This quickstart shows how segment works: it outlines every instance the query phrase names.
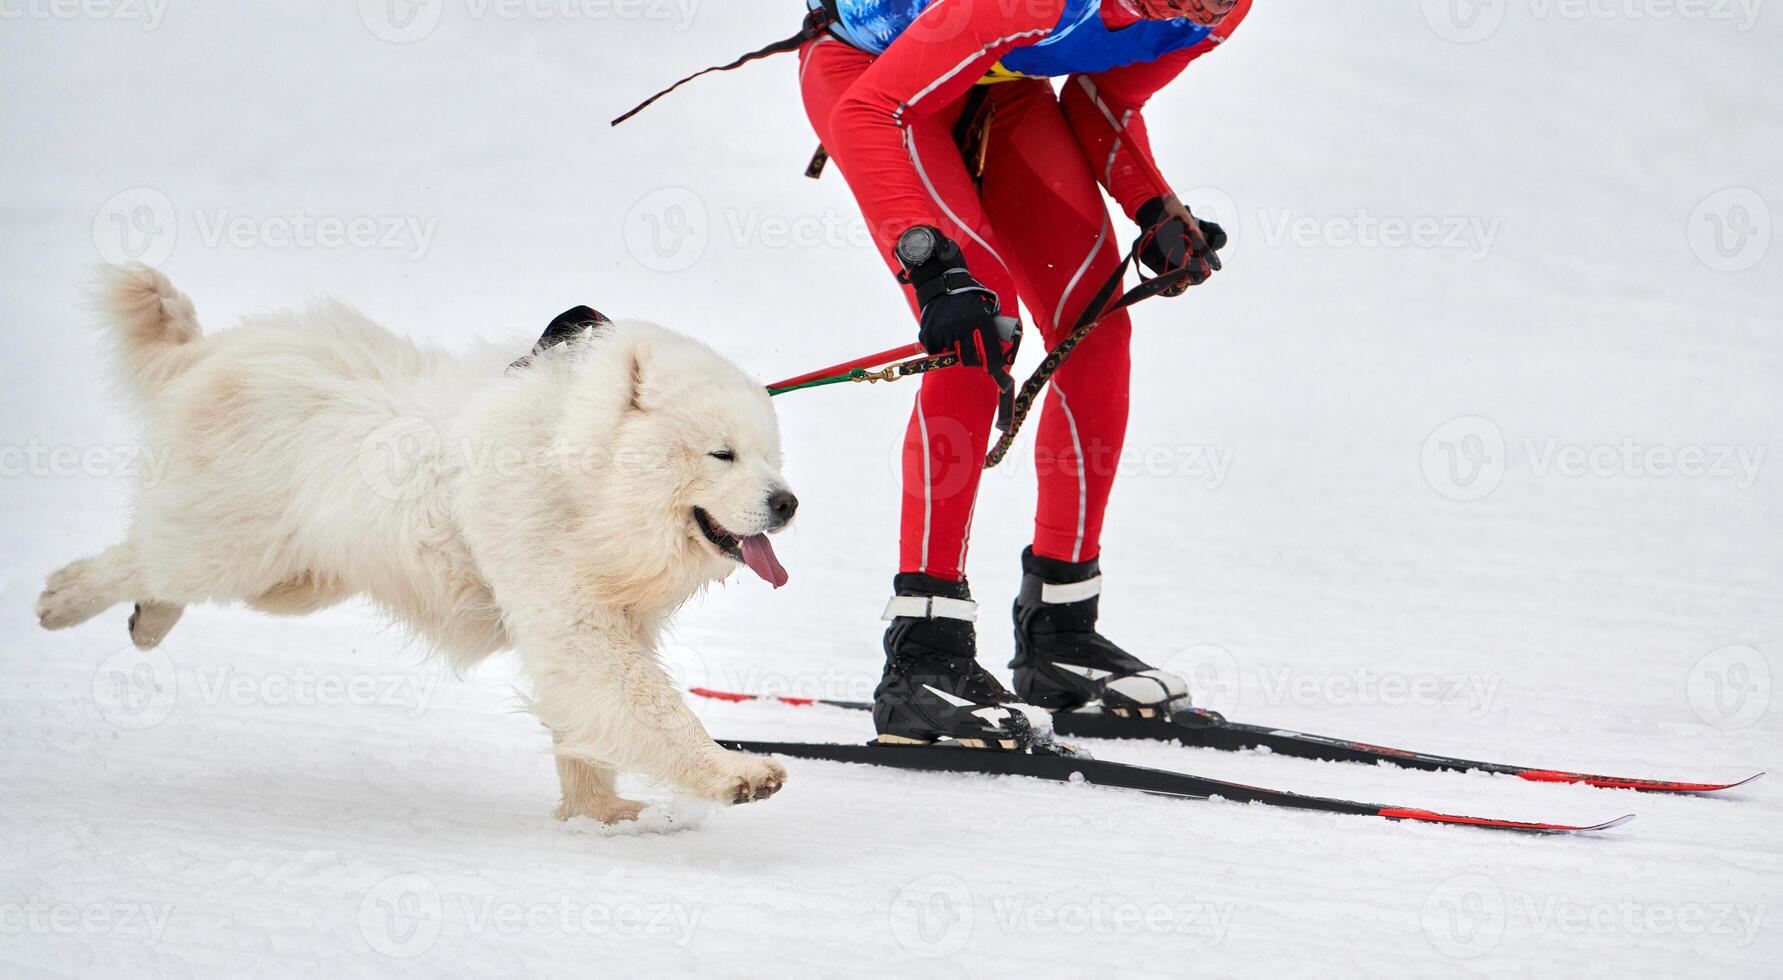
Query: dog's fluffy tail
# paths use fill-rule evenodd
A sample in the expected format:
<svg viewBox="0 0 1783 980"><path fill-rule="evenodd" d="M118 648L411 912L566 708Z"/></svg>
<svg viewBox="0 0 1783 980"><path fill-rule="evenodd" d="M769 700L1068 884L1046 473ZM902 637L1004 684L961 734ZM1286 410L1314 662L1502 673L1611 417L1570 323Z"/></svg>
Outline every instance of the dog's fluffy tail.
<svg viewBox="0 0 1783 980"><path fill-rule="evenodd" d="M139 264L121 268L111 266L102 271L98 300L114 331L123 372L134 392L147 398L191 363L194 355L190 345L202 336L192 301L174 287L162 272Z"/></svg>

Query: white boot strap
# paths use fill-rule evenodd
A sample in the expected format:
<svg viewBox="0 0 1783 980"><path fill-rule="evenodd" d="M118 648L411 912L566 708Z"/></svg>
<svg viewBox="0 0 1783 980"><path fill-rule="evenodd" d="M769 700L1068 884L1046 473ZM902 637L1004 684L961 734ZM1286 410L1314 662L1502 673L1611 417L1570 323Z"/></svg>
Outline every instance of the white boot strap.
<svg viewBox="0 0 1783 980"><path fill-rule="evenodd" d="M1138 705L1160 705L1188 696L1186 680L1171 672L1155 669L1112 679L1106 685L1104 697L1113 692L1128 702Z"/></svg>
<svg viewBox="0 0 1783 980"><path fill-rule="evenodd" d="M1099 596L1102 590L1102 575L1097 575L1085 581L1076 583L1042 583L1041 598L1045 604L1068 604L1082 601Z"/></svg>
<svg viewBox="0 0 1783 980"><path fill-rule="evenodd" d="M903 596L891 597L882 617L886 622L898 618L949 619L967 622L976 622L977 603L973 601L939 597Z"/></svg>

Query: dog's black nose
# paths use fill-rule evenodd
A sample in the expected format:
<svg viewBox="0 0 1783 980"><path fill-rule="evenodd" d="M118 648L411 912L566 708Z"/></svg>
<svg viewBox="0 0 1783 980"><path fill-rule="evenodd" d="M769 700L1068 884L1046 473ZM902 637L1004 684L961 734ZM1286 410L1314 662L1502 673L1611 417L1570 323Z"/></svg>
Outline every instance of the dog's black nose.
<svg viewBox="0 0 1783 980"><path fill-rule="evenodd" d="M767 503L776 528L784 527L793 517L798 507L798 501L795 495L789 491L784 489L776 491L769 496Z"/></svg>

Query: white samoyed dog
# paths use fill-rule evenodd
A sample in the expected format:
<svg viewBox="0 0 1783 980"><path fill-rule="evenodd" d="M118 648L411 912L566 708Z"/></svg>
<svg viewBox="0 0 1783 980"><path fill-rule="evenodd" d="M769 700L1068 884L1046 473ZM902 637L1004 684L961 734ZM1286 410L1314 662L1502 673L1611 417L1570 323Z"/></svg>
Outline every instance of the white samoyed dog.
<svg viewBox="0 0 1783 980"><path fill-rule="evenodd" d="M609 823L635 818L643 805L615 794L616 772L640 773L681 791L727 804L767 798L787 779L781 764L723 749L710 738L658 661L656 644L666 618L698 590L745 565L778 588L787 578L766 535L788 524L798 503L783 479L777 420L764 388L709 348L689 338L642 322L612 322L586 308L564 314L528 358L452 355L415 346L340 303L246 320L238 329L203 336L191 302L155 269L108 269L100 296L115 333L125 380L142 405L148 448L168 454L163 473L136 489L134 517L126 541L51 574L36 610L45 629L74 627L118 603L136 604L128 626L137 647L159 644L188 604L237 600L268 613L300 615L366 595L462 669L502 649L517 648L531 685L529 708L551 732L563 795L558 817L587 816Z"/></svg>

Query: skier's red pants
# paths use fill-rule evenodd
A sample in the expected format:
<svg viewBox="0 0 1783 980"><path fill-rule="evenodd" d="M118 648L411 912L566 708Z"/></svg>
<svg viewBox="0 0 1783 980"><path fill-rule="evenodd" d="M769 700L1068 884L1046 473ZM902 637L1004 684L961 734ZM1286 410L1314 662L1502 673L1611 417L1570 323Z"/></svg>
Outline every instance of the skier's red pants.
<svg viewBox="0 0 1783 980"><path fill-rule="evenodd" d="M1017 296L1036 320L1048 350L1058 342L1119 263L1122 251L1095 175L1048 82L1022 79L988 86L994 109L981 187L975 186L951 134L964 100L908 124L907 147L944 220L941 230L960 245L972 274L1001 297L1005 314L1014 314ZM1048 558L1080 562L1097 556L1103 518L1126 430L1129 405L1129 319L1119 311L1106 318L1055 375L1038 423L1035 459L1039 487L1033 549ZM992 433L999 390L983 370L961 367L925 374L904 441L900 569L952 580L963 579L968 538L985 453ZM873 56L832 38L808 42L801 51L801 84L806 111L824 145L834 147L829 130L833 108L874 61ZM895 216L876 212L872 172L852 172L846 156L833 159L849 182L888 264L895 270Z"/></svg>

